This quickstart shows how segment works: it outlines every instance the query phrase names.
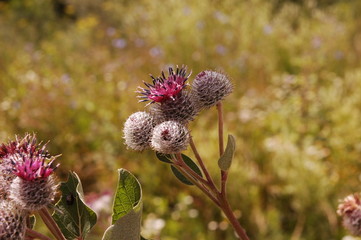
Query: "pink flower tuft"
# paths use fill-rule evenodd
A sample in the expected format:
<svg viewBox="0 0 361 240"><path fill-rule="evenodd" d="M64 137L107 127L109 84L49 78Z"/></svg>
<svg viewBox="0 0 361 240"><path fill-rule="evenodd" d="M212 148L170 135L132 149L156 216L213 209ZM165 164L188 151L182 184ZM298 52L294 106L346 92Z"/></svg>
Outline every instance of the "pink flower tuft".
<svg viewBox="0 0 361 240"><path fill-rule="evenodd" d="M14 173L19 177L27 181L32 181L41 178L45 178L49 177L50 173L51 175L57 167L59 165L53 166L52 165L52 164L55 159L55 158L47 164L45 162L45 158L40 157L38 156L39 157L27 158L29 157L24 157L22 162L19 162L16 164Z"/></svg>
<svg viewBox="0 0 361 240"><path fill-rule="evenodd" d="M16 137L16 141L11 141L7 144L2 144L0 147L0 157L2 173L3 175L14 174L11 180L15 177L15 175L25 180L30 181L41 178L47 178L59 165L53 166L53 163L57 156L51 156L46 149L46 144L38 143L35 134L27 134L22 138Z"/></svg>
<svg viewBox="0 0 361 240"><path fill-rule="evenodd" d="M181 68L177 67L176 71L169 67L169 75L166 79L164 72L163 71L161 77L155 78L151 75L152 80L153 78L153 84L148 83L144 82L144 83L148 89L139 87L139 91L136 91L144 96L139 96L139 98L142 98L141 102L147 101L151 101L150 103L156 102L161 103L168 99L173 99L187 86L186 82L190 75L190 74L186 75L186 67L182 66Z"/></svg>

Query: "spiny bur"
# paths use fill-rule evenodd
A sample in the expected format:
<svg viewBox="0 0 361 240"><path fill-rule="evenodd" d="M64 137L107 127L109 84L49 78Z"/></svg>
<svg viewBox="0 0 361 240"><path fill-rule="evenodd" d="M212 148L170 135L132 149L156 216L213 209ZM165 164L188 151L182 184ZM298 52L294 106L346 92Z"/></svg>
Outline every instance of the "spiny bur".
<svg viewBox="0 0 361 240"><path fill-rule="evenodd" d="M141 151L149 148L149 146L151 135L154 125L154 121L152 115L146 112L136 112L131 115L126 121L124 125L123 132L124 134L125 144L130 148L137 151Z"/></svg>
<svg viewBox="0 0 361 240"><path fill-rule="evenodd" d="M151 147L156 151L161 153L168 154L178 153L186 149L189 143L189 133L186 127L182 124L178 122L174 121L166 121L154 127L151 143Z"/></svg>

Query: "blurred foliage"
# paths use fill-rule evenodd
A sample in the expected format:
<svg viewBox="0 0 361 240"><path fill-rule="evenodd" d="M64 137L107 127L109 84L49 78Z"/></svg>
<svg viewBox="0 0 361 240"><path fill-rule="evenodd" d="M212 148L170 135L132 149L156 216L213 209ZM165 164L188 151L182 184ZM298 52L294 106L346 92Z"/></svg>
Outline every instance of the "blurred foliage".
<svg viewBox="0 0 361 240"><path fill-rule="evenodd" d="M288 0L254 0L248 1L226 0L170 1L126 0L7 0L0 3L0 139L3 143L16 134L35 131L43 141L51 140L49 147L53 154L62 153L59 175L63 180L68 170L76 171L82 180L85 193L112 191L116 183L115 169L122 167L129 169L139 178L144 190L144 237L167 240L180 239L234 239L233 231L218 210L198 192L181 185L172 175L166 164L159 162L151 152L135 153L126 149L122 141L122 124L131 113L143 109L144 105L137 103L135 90L149 74L157 75L171 65L186 64L195 74L205 69L216 69L226 72L234 81L235 91L225 102L226 131L236 137L238 149L230 172L229 191L230 201L252 239L304 240L339 239L345 235L335 211L339 199L352 192L360 191L361 123L361 65L361 1L311 0L302 1ZM217 143L216 110L202 113L191 125L196 144L216 177L217 174ZM94 233L94 239L101 235L99 227Z"/></svg>

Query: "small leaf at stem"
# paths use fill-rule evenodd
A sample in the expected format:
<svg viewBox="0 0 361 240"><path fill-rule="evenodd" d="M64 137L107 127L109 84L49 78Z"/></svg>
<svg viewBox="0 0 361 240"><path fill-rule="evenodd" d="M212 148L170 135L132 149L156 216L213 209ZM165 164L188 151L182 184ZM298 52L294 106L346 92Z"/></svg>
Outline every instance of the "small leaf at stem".
<svg viewBox="0 0 361 240"><path fill-rule="evenodd" d="M200 169L196 163L189 157L184 154L181 154L183 160L188 166L189 167L200 176L202 177L202 173Z"/></svg>
<svg viewBox="0 0 361 240"><path fill-rule="evenodd" d="M165 154L157 152L156 153L156 157L161 161L167 163L172 163L172 159L171 161L172 158L170 154Z"/></svg>
<svg viewBox="0 0 361 240"><path fill-rule="evenodd" d="M184 163L196 173L200 176L202 176L202 172L201 171L197 165L192 159L187 156L183 154L181 155L184 162ZM175 176L183 183L187 185L194 185L191 181L180 172L177 168L172 165L171 168L172 171Z"/></svg>
<svg viewBox="0 0 361 240"><path fill-rule="evenodd" d="M63 234L66 239L84 239L87 234L95 224L97 220L97 217L94 211L85 204L83 191L82 187L81 182L78 176L75 172L70 172L67 182L61 183L60 189L62 193L61 198L55 206L55 210L53 216L52 216L55 221L59 227Z"/></svg>
<svg viewBox="0 0 361 240"><path fill-rule="evenodd" d="M235 150L235 139L232 135L228 135L228 140L227 145L225 151L218 161L218 165L221 170L226 171L230 168L233 158Z"/></svg>
<svg viewBox="0 0 361 240"><path fill-rule="evenodd" d="M173 173L176 177L179 180L183 183L187 185L195 185L187 179L177 168L172 165L171 164L171 169Z"/></svg>

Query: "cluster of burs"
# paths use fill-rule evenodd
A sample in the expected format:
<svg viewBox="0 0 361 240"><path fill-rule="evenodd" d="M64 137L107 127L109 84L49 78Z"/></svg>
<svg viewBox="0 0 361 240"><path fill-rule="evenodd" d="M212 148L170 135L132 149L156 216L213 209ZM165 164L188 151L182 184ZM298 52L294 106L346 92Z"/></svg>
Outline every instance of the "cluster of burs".
<svg viewBox="0 0 361 240"><path fill-rule="evenodd" d="M28 218L34 211L37 211L51 204L55 197L58 185L55 177L53 173L57 166L53 164L56 157L50 156L46 149L46 145L37 142L35 135L26 134L24 138L19 138L6 144L0 145L0 236L0 240L20 240L25 238L25 230L29 223Z"/></svg>
<svg viewBox="0 0 361 240"><path fill-rule="evenodd" d="M188 122L193 120L203 109L207 109L216 105L232 92L233 86L228 77L221 73L213 71L204 71L198 74L190 85L186 82L191 74L186 75L186 67L177 68L174 70L170 67L167 78L163 72L160 77L154 78L152 75L153 83L144 83L147 88L139 88L141 101L149 101L149 111L141 111L133 113L126 121L124 125L124 135L125 143L129 148L139 151L150 148L158 152L165 154L170 154L179 153L186 149L188 145L190 136L188 128Z"/></svg>

